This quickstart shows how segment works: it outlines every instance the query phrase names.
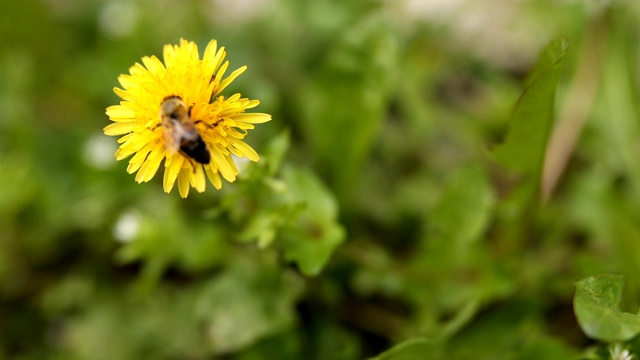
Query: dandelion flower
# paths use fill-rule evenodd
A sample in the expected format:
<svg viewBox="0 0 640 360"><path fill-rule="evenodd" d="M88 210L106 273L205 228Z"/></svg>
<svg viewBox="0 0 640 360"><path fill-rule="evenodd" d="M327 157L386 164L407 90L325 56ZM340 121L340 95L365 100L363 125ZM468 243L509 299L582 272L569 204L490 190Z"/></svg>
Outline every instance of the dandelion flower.
<svg viewBox="0 0 640 360"><path fill-rule="evenodd" d="M191 187L202 193L206 187L205 175L216 189L220 189L222 185L221 177L230 182L235 181L238 171L231 154L241 158L245 157L254 162L259 161L259 154L243 140L253 125L271 120L271 116L263 113L245 113L258 105L260 101L242 98L240 93L226 97L220 94L231 82L246 70L246 65L224 77L230 62L224 60L226 53L224 47L218 48L215 40L208 44L201 60L196 43L182 40L179 45L165 45L163 54L164 63L155 56L142 58L142 64L137 63L118 79L123 88L114 88L114 92L122 99L121 104L108 107L105 112L113 122L104 128L104 134L112 136L122 136L117 140L120 145L115 154L117 160L130 158L127 173L136 173L135 180L139 183L152 180L164 159L164 170L163 189L169 194L176 182L181 196L186 198Z"/></svg>

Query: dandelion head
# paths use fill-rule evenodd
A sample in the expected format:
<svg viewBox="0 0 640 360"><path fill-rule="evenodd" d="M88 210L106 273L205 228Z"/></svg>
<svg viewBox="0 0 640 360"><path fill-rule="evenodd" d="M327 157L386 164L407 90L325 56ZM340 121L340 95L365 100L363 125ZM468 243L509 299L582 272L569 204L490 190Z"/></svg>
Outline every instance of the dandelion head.
<svg viewBox="0 0 640 360"><path fill-rule="evenodd" d="M271 121L271 116L263 113L247 113L246 110L256 107L260 101L243 98L240 93L226 97L220 94L232 81L246 70L246 65L224 76L230 64L225 59L226 52L223 46L219 48L215 40L208 43L201 60L196 43L182 40L179 45L164 45L163 62L155 56L142 58L142 64L137 63L129 69L129 74L123 74L118 78L121 88L114 88L114 92L122 99L119 105L108 106L106 113L112 122L104 128L104 134L118 137L119 147L114 155L118 161L130 158L127 170L131 174L136 173L135 180L139 183L146 182L152 179L164 162L163 188L166 193L170 192L176 183L180 194L184 199L192 186L199 193L205 190L207 177L217 190L222 186L222 178L232 183L239 172L231 155L257 162L260 156L243 139L255 124Z"/></svg>

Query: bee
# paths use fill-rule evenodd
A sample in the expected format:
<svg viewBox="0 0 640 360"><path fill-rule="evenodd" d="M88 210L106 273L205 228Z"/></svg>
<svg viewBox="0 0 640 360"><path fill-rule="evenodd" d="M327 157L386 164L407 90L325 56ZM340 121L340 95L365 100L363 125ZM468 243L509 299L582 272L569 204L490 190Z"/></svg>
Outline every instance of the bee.
<svg viewBox="0 0 640 360"><path fill-rule="evenodd" d="M160 116L161 124L164 128L164 133L165 145L169 151L178 151L187 158L192 159L201 164L210 164L211 156L208 147L197 130L195 124L200 121L193 121L191 117L191 107L188 107L179 96L173 95L165 98L162 102L160 108Z"/></svg>

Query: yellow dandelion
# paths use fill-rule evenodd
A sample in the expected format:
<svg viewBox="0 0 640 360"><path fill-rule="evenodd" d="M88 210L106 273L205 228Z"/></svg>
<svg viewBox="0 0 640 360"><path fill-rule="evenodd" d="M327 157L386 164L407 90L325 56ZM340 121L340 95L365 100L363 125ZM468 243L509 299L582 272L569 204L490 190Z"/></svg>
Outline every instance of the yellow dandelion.
<svg viewBox="0 0 640 360"><path fill-rule="evenodd" d="M202 193L206 186L205 174L214 187L220 189L222 185L221 177L231 183L235 180L238 170L231 156L245 157L253 161L259 161L259 154L243 140L248 131L256 124L270 121L272 116L262 113L244 113L260 104L258 100L251 100L236 94L227 97L219 95L232 81L246 70L245 65L223 78L229 66L229 61L224 61L226 53L224 47L218 48L215 40L209 43L201 60L195 42L181 40L179 45L164 45L164 63L155 56L141 58L143 64L137 63L129 69L129 75L123 74L118 79L123 89L114 87L114 91L122 100L120 104L108 107L105 112L113 123L104 128L104 134L112 136L122 136L117 140L120 145L115 154L117 161L131 157L127 170L130 174L137 172L135 179L138 183L151 181L164 159L164 192L171 192L177 179L178 191L183 198L187 197L190 187Z"/></svg>

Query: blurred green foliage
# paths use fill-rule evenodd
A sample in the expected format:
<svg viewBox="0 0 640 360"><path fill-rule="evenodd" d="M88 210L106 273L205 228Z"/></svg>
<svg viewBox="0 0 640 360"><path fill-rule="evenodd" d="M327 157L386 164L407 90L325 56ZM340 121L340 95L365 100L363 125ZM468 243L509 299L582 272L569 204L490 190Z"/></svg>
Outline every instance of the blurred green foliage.
<svg viewBox="0 0 640 360"><path fill-rule="evenodd" d="M636 307L640 300L640 128L639 124L640 4L628 1L421 1L255 0L133 1L28 0L0 2L0 270L0 359L397 359L605 359L620 348L640 356ZM226 47L232 68L246 64L250 68L226 90L262 101L257 111L273 114L273 121L260 127L246 139L263 157L259 164L239 162L240 176L237 182L184 199L162 192L161 177L139 186L113 158L116 142L101 133L108 120L103 110L116 102L117 77L145 55L160 55L163 44L175 43L182 37L204 46L213 37Z"/></svg>

